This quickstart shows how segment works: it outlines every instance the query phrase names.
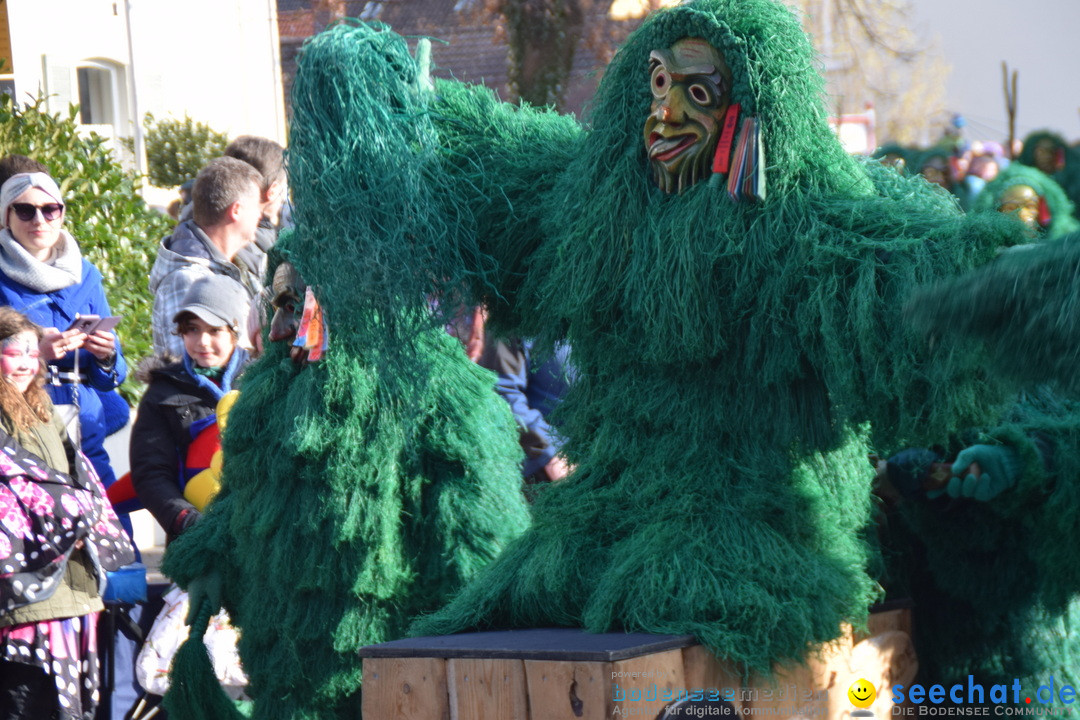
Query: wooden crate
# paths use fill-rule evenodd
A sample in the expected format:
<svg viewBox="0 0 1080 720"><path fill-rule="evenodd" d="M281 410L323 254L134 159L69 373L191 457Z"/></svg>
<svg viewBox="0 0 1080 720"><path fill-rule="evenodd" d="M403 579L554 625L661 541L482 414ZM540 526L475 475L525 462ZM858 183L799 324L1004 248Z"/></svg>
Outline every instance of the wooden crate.
<svg viewBox="0 0 1080 720"><path fill-rule="evenodd" d="M406 639L363 648L363 716L372 720L617 720L628 717L655 718L675 699L698 690L701 696L726 698L739 710L761 707L771 720L847 718L854 709L846 698L849 685L863 677L878 687L878 700L871 708L877 717L890 716L890 684L910 681L916 668L909 634L902 630L906 610L870 624L871 636L858 638L848 627L836 641L810 655L803 666L779 668L771 679L751 678L746 682L727 664L718 660L690 636L665 636L642 634L592 634L570 629L516 630Z"/></svg>

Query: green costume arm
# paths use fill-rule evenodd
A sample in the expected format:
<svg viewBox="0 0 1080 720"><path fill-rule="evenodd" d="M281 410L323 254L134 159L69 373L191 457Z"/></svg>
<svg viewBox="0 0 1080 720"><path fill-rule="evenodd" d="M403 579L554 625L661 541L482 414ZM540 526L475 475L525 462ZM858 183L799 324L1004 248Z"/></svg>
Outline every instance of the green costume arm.
<svg viewBox="0 0 1080 720"><path fill-rule="evenodd" d="M421 319L414 316L398 322L404 308L423 313L427 297L438 298L438 316L451 316L461 308L487 299L496 309L494 322L508 325L516 318L516 290L537 246L543 244L539 207L543 197L573 156L581 130L576 120L547 111L501 104L490 90L441 79L432 91L421 79L423 73L404 40L382 27L339 26L305 48L305 69L294 92L294 132L290 142L290 183L309 188L325 212L312 212L298 206L298 234L290 257L303 277L316 289L328 315L372 325L370 330L353 325L359 335L383 338L388 348L405 343ZM353 311L359 306L374 311L363 317Z"/></svg>
<svg viewBox="0 0 1080 720"><path fill-rule="evenodd" d="M1023 597L1037 596L1050 606L1060 606L1080 588L1080 569L1069 559L1080 536L1080 521L1076 510L1080 507L1080 484L1073 481L1080 475L1080 404L1060 397L1044 386L1021 396L998 424L972 436L975 443L1010 450L1016 461L1016 483L985 502L969 498L943 498L931 503L913 503L909 509L918 535L931 550L927 560L938 582L958 596L976 597L985 590L985 575L997 573L1003 583L1015 575L1018 588L1005 594L1020 592Z"/></svg>
<svg viewBox="0 0 1080 720"><path fill-rule="evenodd" d="M433 108L442 151L443 166L473 211L479 248L492 270L475 288L476 295L485 300L490 312L489 321L495 329L514 334L523 314L535 309L517 302L522 282L529 272L545 275L545 266L534 262L536 250L548 240L543 221L545 198L577 153L585 133L574 118L525 105L519 107L502 102L489 88L447 81L437 82L438 101Z"/></svg>
<svg viewBox="0 0 1080 720"><path fill-rule="evenodd" d="M908 534L892 550L916 549L906 570L897 576L915 602L920 665L930 676L948 682L974 674L986 681L1039 674L1072 674L1069 643L1052 632L1059 615L1080 588L1080 572L1071 558L1080 535L1077 509L1080 505L1080 485L1074 481L1080 471L1080 406L1053 393L1044 387L1020 397L998 424L972 434L964 441L1010 451L1019 462L1016 484L987 501L942 497L936 500L905 502L902 512Z"/></svg>
<svg viewBox="0 0 1080 720"><path fill-rule="evenodd" d="M226 530L233 507L233 498L224 488L207 508L199 522L169 544L163 560L162 573L186 589L198 578L220 574L229 575L229 555L231 544Z"/></svg>
<svg viewBox="0 0 1080 720"><path fill-rule="evenodd" d="M1056 380L1071 388L1078 377L1075 370L1080 360L1080 314L1074 311L1080 301L1080 243L1074 234L1058 241L1023 248L1006 254L986 267L961 277L922 290L910 300L907 317L918 328L929 334L949 337L953 346L980 340L988 349L989 362L1016 380L1038 382Z"/></svg>
<svg viewBox="0 0 1080 720"><path fill-rule="evenodd" d="M1080 483L1075 482L1080 475L1080 404L1064 399L1044 386L1024 395L1000 425L986 432L985 437L1013 448L1022 459L1024 469L1015 488L988 504L998 517L1012 529L1016 542L1023 543L1028 558L1029 583L1034 583L1047 606L1060 607L1080 589L1080 569L1072 558L1076 544L1080 542Z"/></svg>
<svg viewBox="0 0 1080 720"><path fill-rule="evenodd" d="M983 425L996 414L1006 396L1002 384L988 377L979 349L941 339L927 340L909 329L902 319L903 304L915 289L935 278L949 277L993 258L998 247L1014 243L1018 231L1009 220L996 216L965 217L953 210L946 212L941 195L919 179L906 179L885 168L868 166L877 192L871 197L834 197L823 201L822 216L826 222L793 239L789 273L757 289L772 318L792 313L791 331L801 344L771 341L775 349L756 357L767 371L786 357L789 364L802 352L803 379L819 376L827 390L827 404L834 420L871 422L875 444L882 449L916 445L951 434L957 427ZM812 414L815 403L808 401L791 409L793 415ZM942 211L921 217L911 209L914 202ZM788 297L801 294L808 298L791 310L784 310ZM793 397L814 384L795 381ZM776 345L788 352L778 355Z"/></svg>

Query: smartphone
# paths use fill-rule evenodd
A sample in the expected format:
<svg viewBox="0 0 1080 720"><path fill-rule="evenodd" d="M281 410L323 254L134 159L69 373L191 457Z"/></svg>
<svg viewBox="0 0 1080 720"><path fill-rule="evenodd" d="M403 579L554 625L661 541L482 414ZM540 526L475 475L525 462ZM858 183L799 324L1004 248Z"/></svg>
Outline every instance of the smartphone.
<svg viewBox="0 0 1080 720"><path fill-rule="evenodd" d="M85 315L77 315L76 318L69 327L68 330L77 330L83 333L90 334L97 331L110 331L121 321L121 316L111 316L103 318L97 315L91 314Z"/></svg>
<svg viewBox="0 0 1080 720"><path fill-rule="evenodd" d="M94 314L80 315L77 314L74 320L65 332L73 330L88 334L92 332L94 328L101 320L100 316Z"/></svg>
<svg viewBox="0 0 1080 720"><path fill-rule="evenodd" d="M101 318L99 322L96 324L91 332L103 331L107 332L112 331L121 320L121 316L108 316L110 317Z"/></svg>

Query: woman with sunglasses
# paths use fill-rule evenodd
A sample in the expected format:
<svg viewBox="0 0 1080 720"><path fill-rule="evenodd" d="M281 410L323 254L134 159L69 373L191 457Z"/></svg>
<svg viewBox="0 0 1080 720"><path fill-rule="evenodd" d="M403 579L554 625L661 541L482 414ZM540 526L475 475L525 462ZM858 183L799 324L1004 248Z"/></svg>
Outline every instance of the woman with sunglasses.
<svg viewBox="0 0 1080 720"><path fill-rule="evenodd" d="M0 188L0 302L26 314L33 322L45 329L39 344L40 355L47 365L48 377L46 388L53 402L70 423L77 405L81 447L107 487L116 479L103 445L106 434L105 414L100 394L114 390L126 377L127 367L114 333L100 330L89 334L70 328L77 315L111 316L99 271L82 257L75 239L64 228L65 208L61 192L55 181L46 173L23 173L12 176Z"/></svg>

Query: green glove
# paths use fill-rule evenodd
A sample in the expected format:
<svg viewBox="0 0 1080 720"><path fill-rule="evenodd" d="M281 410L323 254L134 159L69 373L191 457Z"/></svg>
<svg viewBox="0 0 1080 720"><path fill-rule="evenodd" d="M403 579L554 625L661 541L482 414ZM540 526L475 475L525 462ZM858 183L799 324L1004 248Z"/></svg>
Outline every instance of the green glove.
<svg viewBox="0 0 1080 720"><path fill-rule="evenodd" d="M950 480L947 488L948 496L955 498L964 497L986 502L1015 485L1021 472L1022 462L1014 450L1005 446L975 445L961 451L952 464L954 475ZM972 463L978 463L982 473L977 477L967 472Z"/></svg>
<svg viewBox="0 0 1080 720"><path fill-rule="evenodd" d="M220 573L213 571L193 580L188 587L189 601L189 607L186 622L189 626L193 625L200 614L205 614L206 619L217 613L222 606L223 594L223 583Z"/></svg>

